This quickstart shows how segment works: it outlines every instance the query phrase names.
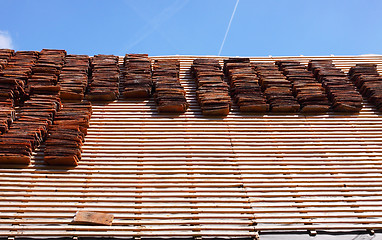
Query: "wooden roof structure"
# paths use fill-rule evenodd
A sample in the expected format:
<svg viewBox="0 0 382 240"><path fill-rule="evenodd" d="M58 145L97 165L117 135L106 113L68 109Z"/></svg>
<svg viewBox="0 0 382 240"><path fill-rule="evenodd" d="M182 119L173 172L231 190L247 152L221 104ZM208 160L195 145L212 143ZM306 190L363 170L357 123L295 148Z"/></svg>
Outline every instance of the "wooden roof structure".
<svg viewBox="0 0 382 240"><path fill-rule="evenodd" d="M21 168L14 166L0 167L0 237L41 236L154 237L160 236L175 237L183 236L196 237L212 236L253 237L259 232L286 231L308 231L313 234L318 230L373 230L382 228L382 117L367 101L359 114L330 113L321 115L287 114L266 113L262 115L240 114L234 104L227 118L203 117L195 97L195 84L190 75L190 67L195 56L161 56L150 59L176 58L181 62L181 82L187 92L187 99L191 106L185 114L177 115L157 114L154 101L120 100L109 103L93 103L93 114L83 150L83 155L78 167L71 168L44 166L42 159L43 145L35 155L30 166ZM295 57L252 57L251 62L291 59L307 64L310 59L332 59L335 65L346 72L357 63L375 63L382 74L382 56L336 56L314 57L299 56ZM113 226L91 226L70 224L77 210L96 211L114 214ZM222 64L225 57L213 57L220 59ZM124 57L120 57L121 66Z"/></svg>

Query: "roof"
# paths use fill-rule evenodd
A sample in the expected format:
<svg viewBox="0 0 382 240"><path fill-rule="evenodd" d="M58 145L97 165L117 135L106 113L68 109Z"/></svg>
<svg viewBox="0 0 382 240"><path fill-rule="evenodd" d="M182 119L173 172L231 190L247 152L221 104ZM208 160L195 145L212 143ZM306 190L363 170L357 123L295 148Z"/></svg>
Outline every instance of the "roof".
<svg viewBox="0 0 382 240"><path fill-rule="evenodd" d="M174 236L253 236L257 233L300 231L335 230L362 230L382 228L382 145L382 118L367 101L359 114L330 113L321 115L281 114L269 113L262 115L240 114L234 104L228 117L204 117L201 113L195 95L195 84L188 72L194 56L163 56L150 59L168 58L181 60L181 82L185 89L190 106L186 113L179 115L157 114L153 100L120 100L109 103L93 103L93 113L83 149L82 159L77 167L70 169L43 165L41 149L33 158L31 165L25 168L0 168L0 236ZM341 56L301 57L253 57L250 61L272 61L282 59L294 59L306 64L312 58L332 59L337 66L346 71L357 63L365 62L378 64L378 71L382 71L382 56ZM82 226L69 224L77 210L99 211L115 214L113 226ZM222 61L225 57L216 57Z"/></svg>

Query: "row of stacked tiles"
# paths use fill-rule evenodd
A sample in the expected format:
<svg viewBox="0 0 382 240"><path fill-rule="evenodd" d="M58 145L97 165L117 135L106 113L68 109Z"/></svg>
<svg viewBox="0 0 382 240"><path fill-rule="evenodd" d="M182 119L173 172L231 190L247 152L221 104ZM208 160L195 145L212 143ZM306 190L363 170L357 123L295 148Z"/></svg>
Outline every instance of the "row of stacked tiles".
<svg viewBox="0 0 382 240"><path fill-rule="evenodd" d="M39 145L46 143L44 158L45 163L51 165L63 165L76 166L81 156L81 148L91 114L91 106L90 102L83 101L84 92L88 84L89 57L80 55L67 55L65 50L54 50L44 49L40 52L30 51L15 52L11 50L0 50L0 84L1 94L0 101L1 121L2 125L0 140L0 163L7 164L19 164L26 165L30 163L32 154Z"/></svg>
<svg viewBox="0 0 382 240"><path fill-rule="evenodd" d="M274 63L264 62L251 63L249 58L230 58L225 60L223 68L217 59L210 58L194 59L190 72L196 84L196 96L203 115L225 116L230 112L231 104L231 97L241 112L254 113L276 112L285 113L293 113L297 112L308 113L325 113L331 109L338 112L353 113L359 112L362 107L362 96L356 89L353 81L340 69L335 67L331 60L310 60L308 67L296 61L278 61ZM147 54L127 54L124 59L123 82L123 98L149 98L155 91L155 86L159 80L151 78L164 70L158 70L155 66L159 60L155 60L153 69L150 64L150 60ZM167 101L161 101L158 107L158 112L171 112L182 113L186 111L187 105L182 98L178 97L184 93L183 88L178 83L171 91L167 88ZM374 76L374 84L381 84L380 76ZM174 76L179 76L179 68L172 68L170 72L176 72ZM363 68L365 64L358 64L353 68ZM378 101L374 100L374 104L378 105ZM379 91L374 86L373 91ZM155 96L158 103L157 92ZM359 90L363 87L361 83Z"/></svg>
<svg viewBox="0 0 382 240"><path fill-rule="evenodd" d="M362 107L362 96L356 89L354 84L346 74L329 60L311 60L308 66L303 65L296 61L276 61L276 63L264 62L251 63L248 58L229 58L224 61L224 68L220 65L218 60L211 58L195 59L191 67L191 72L197 86L196 93L198 102L204 115L213 115L224 116L229 113L233 100L241 112L256 113L272 112L293 113L297 112L310 113L326 113L330 108L334 111L354 113L360 111ZM124 59L124 68L120 69L118 63L118 57L111 55L98 55L86 60L87 56L77 55L67 55L71 67L78 65L88 65L87 69L82 72L70 72L71 68L60 76L57 85L61 86L60 97L64 100L80 100L85 99L97 101L109 101L116 100L120 94L118 84L122 84L121 96L125 98L148 98L155 96L158 112L169 113L181 113L186 111L189 105L185 99L185 91L179 80L179 62L173 59L169 60L155 60L153 64L147 54L127 54ZM1 60L3 56L15 54L4 51L0 56L0 66L5 66L8 60ZM7 121L12 115L7 108L1 113ZM373 84L378 84L381 77L377 77ZM56 78L50 81L57 84ZM0 101L0 107L6 103ZM362 68L362 63L356 67ZM120 70L123 76L120 80ZM6 127L6 121L2 123Z"/></svg>

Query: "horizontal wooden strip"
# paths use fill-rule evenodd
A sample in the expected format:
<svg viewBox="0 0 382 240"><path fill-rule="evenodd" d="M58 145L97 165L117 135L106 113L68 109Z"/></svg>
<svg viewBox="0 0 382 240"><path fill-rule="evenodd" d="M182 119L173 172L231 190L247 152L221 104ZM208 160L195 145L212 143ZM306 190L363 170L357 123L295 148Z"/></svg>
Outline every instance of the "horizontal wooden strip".
<svg viewBox="0 0 382 240"><path fill-rule="evenodd" d="M367 211L351 212L337 212L333 211L325 213L326 212L314 212L304 211L304 208L300 208L301 211L282 213L283 212L263 213L256 213L255 215L250 213L214 213L200 212L196 214L195 212L174 214L158 213L141 214L131 213L114 213L114 218L119 219L153 220L174 220L179 219L183 220L196 219L208 219L225 220L229 219L240 220L247 219L245 220L262 219L307 219L311 218L318 219L337 219L340 224L341 219L358 218L366 219L367 218L378 218L382 217L382 213L378 212ZM42 212L38 216L38 218L43 218L47 219L52 218L68 218L72 219L77 210L84 210L80 208L78 208L71 211L65 212ZM25 209L20 209L20 212L15 213L9 212L0 213L0 218L10 218L15 219L20 218L36 218L36 213L32 212L21 212ZM100 209L97 209L98 212L110 213L109 209L104 210Z"/></svg>
<svg viewBox="0 0 382 240"><path fill-rule="evenodd" d="M116 191L121 194L130 193L154 194L158 193L162 194L171 193L185 193L190 194L194 193L198 194L202 194L206 192L212 194L218 192L230 194L231 193L235 194L243 192L242 185L233 184L233 185L225 187L214 186L206 187L198 187L194 186L190 187L184 186L160 187L148 186L143 185L127 187L116 187L112 186L100 188L87 185L86 188L82 187L63 188L54 186L50 187L33 187L33 189L27 186L14 186L10 187L2 186L0 188L0 196L3 195L26 191L28 192L32 190L36 194L42 192L52 192L63 193L70 192L89 193L94 194L99 193L113 193ZM264 195L268 193L278 193L285 192L290 193L299 192L303 193L304 192L311 193L323 191L324 192L330 192L334 191L338 193L344 192L349 193L347 192L363 191L368 192L381 191L382 187L373 185L369 186L348 186L344 184L335 186L318 186L314 187L308 186L281 186L275 185L271 186L267 185L261 186L247 186L247 183L245 191L249 194L248 195L264 193Z"/></svg>
<svg viewBox="0 0 382 240"><path fill-rule="evenodd" d="M141 204L146 203L172 203L176 204L185 203L193 204L202 203L206 204L211 203L215 204L222 203L229 203L233 204L238 203L255 203L253 204L262 203L290 203L288 202L297 203L307 203L307 204L316 202L323 203L348 203L350 204L356 202L362 204L359 202L380 202L382 198L377 196L364 196L360 197L348 196L334 196L331 198L315 196L302 198L288 197L281 197L263 198L259 197L255 198L252 197L248 198L226 198L212 197L200 198L202 197L194 198L180 198L172 197L152 198L140 195L136 196L120 197L90 197L82 195L84 196L74 197L69 196L65 197L60 196L40 197L29 196L28 198L22 197L0 197L0 201L8 203L12 201L19 202L43 202L46 204L58 202L66 202L70 203L75 202L83 204L90 201L102 204L103 203L137 203ZM367 207L368 203L365 204Z"/></svg>
<svg viewBox="0 0 382 240"><path fill-rule="evenodd" d="M180 170L175 166L171 169L159 169L155 170L151 169L145 170L143 173L143 168L130 169L108 170L102 169L96 171L96 173L101 174L131 174L135 175L150 174L166 175L181 174L203 174L207 175L210 174L241 174L304 174L308 175L312 174L316 174L320 175L325 174L363 174L382 173L382 169L371 168L367 170L353 169L340 169L342 168L334 169L329 168L325 169L320 168L320 173L313 169L306 169L300 170L297 168L296 170L290 169L286 167L278 169L269 170L269 169L248 170L244 168L238 169L239 168L225 169L200 169L202 170L195 169L191 166L188 168L184 168L184 170ZM3 172L12 173L20 173L33 172L32 170L26 169L11 169ZM90 172L85 169L82 170L78 169L66 170L66 172L71 173L86 174L86 173L90 174ZM49 170L39 169L41 170L35 170L36 173L43 173ZM65 169L60 170L53 170L57 172L65 171Z"/></svg>
<svg viewBox="0 0 382 240"><path fill-rule="evenodd" d="M253 224L253 221L245 220L233 220L229 222L225 221L217 220L200 220L196 219L184 220L178 219L180 220L165 220L157 221L153 220L149 221L145 220L133 220L115 219L113 222L113 226L123 226L130 225L134 226L145 225L171 225L175 224L180 225L186 225L184 224L191 225L203 224L214 225L249 225ZM68 219L10 219L0 219L0 224L70 224L72 220ZM361 223L366 220L360 220L355 222ZM377 223L377 220L372 222Z"/></svg>
<svg viewBox="0 0 382 240"><path fill-rule="evenodd" d="M358 219L377 218L382 217L382 213L364 212L349 212L343 213L339 212L317 213L308 213L303 211L299 212L292 213L257 213L256 215L252 214L244 213L239 214L231 213L222 214L206 213L201 212L197 214L193 213L184 213L168 215L169 214L125 214L115 213L114 215L115 219L156 220L175 220L179 219L183 220L198 219L207 219L209 220L214 219L220 221L230 219L236 220L273 219L286 219L290 220L295 219L333 219L339 221L336 223L341 223L341 219L360 218ZM76 212L76 210L70 212L54 213L44 212L38 215L38 218L44 219L55 218L68 218L72 219ZM36 218L36 214L32 212L6 213L0 213L0 218L10 218L15 219L20 218ZM97 211L102 212L102 209ZM81 208L77 209L81 211ZM107 210L103 212L107 213Z"/></svg>
<svg viewBox="0 0 382 240"><path fill-rule="evenodd" d="M153 186L171 184L189 184L192 186L201 186L206 185L211 186L214 184L239 184L247 186L255 185L254 186L265 184L299 184L316 185L314 186L337 184L350 186L353 184L357 185L370 184L369 186L382 183L382 178L369 178L362 176L355 178L338 177L334 179L320 178L312 178L307 181L307 180L299 178L289 177L254 178L250 176L240 176L240 178L234 178L230 179L224 178L198 178L192 177L188 178L180 177L182 178L156 179L152 177L148 178L140 176L136 178L124 179L109 178L93 179L91 174L83 178L70 178L66 177L58 178L47 178L46 176L42 176L39 178L31 177L22 179L7 177L1 178L1 186L13 185L32 186L41 186L46 185L51 186L59 183L61 187L87 184L89 186L101 186L105 185L112 186L133 186L148 185Z"/></svg>
<svg viewBox="0 0 382 240"><path fill-rule="evenodd" d="M193 190L192 189L188 190L168 192L150 192L137 188L135 192L119 192L119 193L103 191L90 191L85 188L83 189L85 190L76 192L77 196L88 197L97 197L102 194L105 197L142 197L161 198L165 197L169 198L174 197L182 198L205 197L220 197L224 198L237 197L245 198L252 197L257 198L302 197L311 197L315 196L319 197L354 196L360 197L375 196L381 197L382 195L379 191L364 191L362 188L359 192L355 190L351 191L346 191L346 189L333 189L332 191L326 192L318 190L314 191L291 191L285 190L278 192L271 191L265 192L257 192L253 191L249 193L245 193L244 191L229 192L215 191L217 192L205 191L206 192ZM56 197L67 197L73 195L69 192L59 191L36 191L32 187L27 191L19 192L15 191L13 192L9 191L0 193L0 197L14 197L18 196L29 197L50 197L53 192Z"/></svg>
<svg viewBox="0 0 382 240"><path fill-rule="evenodd" d="M122 169L128 168L128 166L185 166L208 166L233 167L239 164L244 165L238 169L243 168L246 166L262 166L266 165L273 166L284 166L289 165L294 167L299 166L322 166L322 162L325 162L326 167L333 165L337 168L345 167L343 168L351 167L358 168L362 165L364 169L373 168L377 168L382 162L378 160L360 161L346 161L347 159L340 161L334 161L326 159L320 162L316 159L306 161L286 160L287 159L279 160L268 160L266 161L254 158L250 160L241 160L233 161L229 160L215 159L210 162L200 161L194 161L191 159L182 158L175 164L170 161L157 161L129 159L105 161L95 160L90 158L86 158L81 160L81 165L76 169L87 169L91 166L105 167L105 169L114 169L113 166L123 166ZM36 157L34 164L37 167L41 169L48 169L49 168L36 161L41 159ZM61 168L65 170L65 167ZM114 168L119 169L121 168Z"/></svg>
<svg viewBox="0 0 382 240"><path fill-rule="evenodd" d="M128 156L129 153L135 153L140 152L149 153L154 152L159 153L185 153L185 154L194 152L199 153L219 152L220 154L226 153L230 153L234 152L238 154L243 153L243 154L250 153L264 153L265 156L269 155L269 151L273 149L272 147L233 147L228 148L223 146L211 147L196 147L192 146L174 147L175 148L167 147L148 147L142 146L141 148L133 147L126 147L122 149L94 149L88 150L84 149L83 155L86 156L91 155L95 155L99 153L113 153L117 156L119 154L124 154ZM324 147L298 148L293 148L281 147L275 152L290 153L328 153L345 152L358 153L362 149L366 153L375 153L382 152L382 146L364 146L363 148L359 146L357 149L352 148L352 149L346 147L331 149L329 150Z"/></svg>
<svg viewBox="0 0 382 240"><path fill-rule="evenodd" d="M60 188L73 188L71 187L83 188L86 183L86 188L99 188L103 187L108 188L133 188L137 187L148 188L223 188L240 187L261 188L268 187L272 188L277 187L286 187L290 188L295 187L315 187L313 188L326 187L341 188L345 187L351 191L351 188L356 187L381 187L382 181L368 182L356 182L342 181L338 182L332 181L329 183L320 183L315 181L310 183L306 182L301 183L285 182L259 183L245 183L241 182L231 183L227 182L217 183L194 183L196 182L189 183L185 183L181 182L177 183L164 183L160 182L156 183L151 182L149 183L144 183L137 181L129 184L125 183L96 183L82 182L77 184L73 183L60 182L59 185ZM38 188L39 187L53 187L53 182L38 183L34 182L33 183L13 182L4 182L6 181L0 183L0 187L15 187L14 191L19 187L25 188L30 187Z"/></svg>
<svg viewBox="0 0 382 240"><path fill-rule="evenodd" d="M105 174L99 174L96 172L89 172L86 174L81 174L72 173L68 174L65 170L62 171L57 171L53 174L34 173L23 173L21 174L23 178L26 177L36 178L40 177L45 178L61 178L84 179L88 178L101 180L104 179L116 179L116 181L123 179L155 179L159 180L174 179L242 179L244 175L224 174L212 174L214 173L203 175L195 175L191 171L184 175L173 175L169 174L157 175L145 175L143 178L142 174ZM267 179L265 178L274 179L335 179L350 178L354 179L365 178L382 179L382 174L371 174L367 173L362 175L358 174L345 174L347 175L330 174L326 175L322 174L296 174L288 176L281 174L272 174L266 175L260 174L252 175L248 175L247 178L258 179ZM14 173L0 173L0 177L20 177L20 172ZM62 174L62 172L66 172L66 174ZM49 171L51 173L54 171Z"/></svg>
<svg viewBox="0 0 382 240"><path fill-rule="evenodd" d="M196 230L194 231L203 230L218 230L237 231L241 231L245 230L249 231L253 230L253 226L226 226L222 227L216 226L179 226L181 225L175 226L162 226L156 227L150 226L143 229L139 227L131 226L96 226L98 227L90 226L73 225L53 226L41 226L37 225L35 226L20 226L6 227L0 226L0 230L16 230L20 231L25 230L29 231L38 230L54 231L55 230L67 230L71 231L75 230L80 231L90 231L88 230L97 231L137 231L141 230L146 231L177 231Z"/></svg>
<svg viewBox="0 0 382 240"><path fill-rule="evenodd" d="M113 166L104 166L98 171L108 171L117 170L124 171L128 170L132 173L136 173L136 171L144 171L145 174L148 174L154 170L161 171L165 170L182 172L182 170L193 171L197 172L201 170L205 170L226 171L230 170L233 171L241 171L241 173L247 173L253 170L264 171L269 172L276 171L280 171L286 169L291 171L296 170L313 170L317 169L326 170L340 170L338 171L355 170L360 171L358 165L351 166L347 165L330 165L322 166L308 165L304 165L292 166L292 164L285 165L279 164L264 166L264 165L259 166L250 164L246 165L243 163L244 166L240 166L233 164L220 165L218 166L214 165L192 164L186 165L182 164L164 165L138 164L133 165ZM371 165L366 165L362 166L362 171L368 173L374 172L379 172L382 170L382 166L379 164L375 164ZM72 171L78 172L87 170L90 166L81 166Z"/></svg>
<svg viewBox="0 0 382 240"><path fill-rule="evenodd" d="M170 237L198 236L200 236L201 234L199 231L195 232L190 230L190 232L178 231L174 231L156 232L144 231L141 229L134 231L97 231L97 229L92 231L74 231L72 227L72 231L71 229L60 231L46 230L48 231L32 231L20 230L16 233L7 231L4 232L0 231L0 236L8 237L21 235L22 236L31 236L44 237L51 236L58 237L56 236L69 237L75 236L86 237L94 237L105 236L109 237L111 236L118 237L122 237L126 236L129 237L133 236ZM257 234L254 232L249 232L231 231L224 230L220 231L214 231L202 233L203 236L229 236L233 237L242 236L254 236Z"/></svg>
<svg viewBox="0 0 382 240"><path fill-rule="evenodd" d="M339 223L333 219L305 219L299 220L277 219L271 220L263 219L259 219L255 221L241 220L233 220L229 222L216 220L196 220L198 219L190 220L165 220L157 221L153 220L149 221L145 220L127 220L117 219L113 221L113 226L136 225L134 226L145 225L183 225L187 224L192 225L202 224L215 225L249 225L255 223L260 224L264 223L287 224L306 224L329 223ZM13 219L15 220L7 219L0 219L0 224L70 224L72 220L56 219ZM348 223L362 224L373 223L381 223L381 219L373 219L368 218L364 219L341 219L341 222L345 224Z"/></svg>
<svg viewBox="0 0 382 240"><path fill-rule="evenodd" d="M370 201L358 203L341 202L329 203L278 203L272 204L259 201L250 205L244 203L240 204L227 202L223 203L205 203L193 202L188 204L184 204L171 202L156 204L141 203L138 207L137 203L140 201L136 200L137 201L123 204L85 203L79 203L75 204L71 203L49 203L45 202L39 203L33 203L29 202L25 203L0 203L0 208L11 208L9 211L13 212L12 208L38 208L38 207L55 208L65 207L71 209L80 207L81 208L116 208L114 209L128 208L133 210L140 209L152 209L159 208L164 210L162 211L167 211L169 209L178 208L199 208L204 209L209 208L216 209L220 208L241 209L251 207L257 210L263 208L269 209L282 208L292 208L288 211L300 211L296 208L307 208L306 211L310 211L310 208L323 208L322 212L329 207L333 207L332 211L341 211L341 209L337 209L335 208L346 207L352 208L359 207L355 211L361 210L365 207L381 207L380 202L370 202ZM322 209L316 209L319 211Z"/></svg>

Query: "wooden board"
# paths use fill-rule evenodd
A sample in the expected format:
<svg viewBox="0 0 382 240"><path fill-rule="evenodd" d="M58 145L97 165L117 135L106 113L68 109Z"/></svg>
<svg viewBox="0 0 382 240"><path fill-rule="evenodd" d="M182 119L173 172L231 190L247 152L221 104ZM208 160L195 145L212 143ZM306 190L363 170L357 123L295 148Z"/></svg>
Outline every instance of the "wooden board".
<svg viewBox="0 0 382 240"><path fill-rule="evenodd" d="M282 114L245 115L239 113L235 104L226 118L207 118L202 116L195 98L195 85L188 72L194 56L165 56L151 59L176 58L181 61L181 82L187 92L187 98L191 105L186 113L179 115L169 115L157 114L154 101L120 100L106 104L94 103L91 123L83 150L83 157L77 168L69 168L45 166L42 160L43 145L35 154L30 167L2 166L0 170L0 236L216 236L253 236L258 232L277 231L356 230L382 229L382 117L366 101L361 113L352 115L333 113L318 115ZM382 56L309 57L273 57L251 58L252 61L272 61L280 59L295 59L307 64L310 58L333 59L336 65L346 71L357 63L363 62L376 63L382 73ZM80 226L70 224L76 211L89 211L114 214L113 226Z"/></svg>

